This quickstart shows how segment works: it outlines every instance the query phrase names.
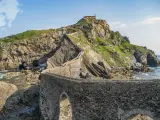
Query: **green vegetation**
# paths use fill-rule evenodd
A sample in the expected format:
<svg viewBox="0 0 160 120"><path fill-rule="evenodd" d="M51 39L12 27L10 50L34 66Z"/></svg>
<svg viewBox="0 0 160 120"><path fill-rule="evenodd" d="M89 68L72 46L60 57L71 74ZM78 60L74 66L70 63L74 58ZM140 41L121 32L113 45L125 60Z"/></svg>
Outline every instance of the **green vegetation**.
<svg viewBox="0 0 160 120"><path fill-rule="evenodd" d="M144 47L135 45L133 45L134 50L135 50L144 54L147 54L148 50Z"/></svg>
<svg viewBox="0 0 160 120"><path fill-rule="evenodd" d="M107 40L100 38L102 37L97 37L96 41L92 42L94 43L89 42L87 38L85 37L83 33L76 33L78 34L67 35L70 39L74 41L79 47L85 50L85 52L89 49L86 49L87 47L88 46L96 52L101 55L108 64L112 66L123 66L125 67L129 65L127 64L131 62L126 62L128 61L127 57L128 58L132 57L132 54L128 51L129 52L124 52L126 46L133 46L127 42L128 41L122 43L124 44L119 46L117 45L113 45L112 43L112 39Z"/></svg>
<svg viewBox="0 0 160 120"><path fill-rule="evenodd" d="M99 37L97 37L96 42L98 45L110 45L111 44L111 40L105 40Z"/></svg>
<svg viewBox="0 0 160 120"><path fill-rule="evenodd" d="M82 19L78 21L77 24L80 25L86 25L90 23L92 22L90 22L85 19Z"/></svg>
<svg viewBox="0 0 160 120"><path fill-rule="evenodd" d="M119 41L122 44L118 45L113 44L113 41L116 41L116 43L118 38L124 39L123 38L120 34L121 33L116 32L115 34L113 31L114 37L115 35L114 39L102 39L101 37L97 37L95 41L89 42L88 40L83 33L78 32L78 33L73 34L71 35L67 35L71 40L75 42L75 44L79 46L81 48L85 50L85 53L88 50L87 47L88 46L103 57L103 58L109 65L114 66L122 66L127 67L129 62L129 58L133 57L130 51L130 47L131 49L135 46L133 45L132 45L127 41L124 40L122 43ZM129 50L127 52L127 46Z"/></svg>
<svg viewBox="0 0 160 120"><path fill-rule="evenodd" d="M85 33L79 32L76 33L71 35L67 34L69 35L65 35L70 39L78 46L83 49L86 49L88 47L86 46L91 46L91 43L89 42L88 41L84 34Z"/></svg>
<svg viewBox="0 0 160 120"><path fill-rule="evenodd" d="M123 50L128 50L131 54L131 52L135 51L139 52L143 54L147 54L148 51L146 47L144 47L136 45L131 44L127 42L125 42L121 44L120 49Z"/></svg>
<svg viewBox="0 0 160 120"><path fill-rule="evenodd" d="M34 37L38 37L40 35L48 33L54 30L50 29L48 30L35 30L25 31L25 32L10 36L3 38L0 39L0 42L13 42L17 40L29 39Z"/></svg>
<svg viewBox="0 0 160 120"><path fill-rule="evenodd" d="M114 46L110 41L112 40L104 40L100 38L97 38L97 42L98 40L97 45L98 43L97 47L93 47L94 50L98 53L102 55L103 57L107 62L108 63L111 65L116 66L114 65L121 66L127 66L127 64L125 62L127 57L129 57L132 55L128 52L124 53L124 51L120 49L124 48L122 47L124 46L118 47L120 46Z"/></svg>
<svg viewBox="0 0 160 120"><path fill-rule="evenodd" d="M84 54L94 57L97 62L100 58L101 59L107 63L111 68L111 66L118 67L127 67L131 64L133 59L133 55L135 51L138 52L138 55L148 55L148 53L153 52L146 49L148 48L130 44L129 38L125 36L122 36L118 31L116 32L110 30L108 25L104 22L98 21L91 17L85 17L79 21L75 24L70 26L60 28L55 30L56 29L42 30L32 30L21 33L3 38L0 39L0 58L6 57L2 55L8 55L11 59L13 56L14 61L18 61L14 57L14 55L18 56L18 58L24 58L30 56L31 56L30 61L37 59L39 56L47 54L53 48L58 48L58 45L67 45L65 44L59 44L63 40L70 40L77 46L82 50L84 51ZM29 51L35 51L37 54L32 53ZM89 57L85 57L88 59L89 61L90 57Z"/></svg>
<svg viewBox="0 0 160 120"><path fill-rule="evenodd" d="M67 30L73 33L78 31L79 29L78 28L70 27L66 29L69 29Z"/></svg>

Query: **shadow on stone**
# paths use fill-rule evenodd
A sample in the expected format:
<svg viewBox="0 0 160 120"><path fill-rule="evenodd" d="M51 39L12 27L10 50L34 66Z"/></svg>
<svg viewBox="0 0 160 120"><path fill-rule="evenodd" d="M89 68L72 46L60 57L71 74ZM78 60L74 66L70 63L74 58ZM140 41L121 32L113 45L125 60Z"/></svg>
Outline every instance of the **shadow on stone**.
<svg viewBox="0 0 160 120"><path fill-rule="evenodd" d="M38 85L34 85L25 90L19 90L11 95L6 101L6 102L0 114L0 120L40 120L39 102L39 87Z"/></svg>

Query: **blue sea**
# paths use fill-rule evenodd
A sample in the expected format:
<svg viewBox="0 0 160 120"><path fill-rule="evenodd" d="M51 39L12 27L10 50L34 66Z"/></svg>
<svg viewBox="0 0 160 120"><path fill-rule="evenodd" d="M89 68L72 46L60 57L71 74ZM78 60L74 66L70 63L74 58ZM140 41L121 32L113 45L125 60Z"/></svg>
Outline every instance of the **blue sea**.
<svg viewBox="0 0 160 120"><path fill-rule="evenodd" d="M133 79L160 79L160 66L158 67L154 67L150 68L154 71L153 72L143 73L141 73L133 75ZM160 61L160 56L158 56L158 57Z"/></svg>

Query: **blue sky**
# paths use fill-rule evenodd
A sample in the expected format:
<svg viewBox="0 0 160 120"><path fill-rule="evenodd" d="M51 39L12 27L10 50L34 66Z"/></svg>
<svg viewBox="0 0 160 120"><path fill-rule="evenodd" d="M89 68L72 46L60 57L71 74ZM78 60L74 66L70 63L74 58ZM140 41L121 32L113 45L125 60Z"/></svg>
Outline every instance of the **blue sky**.
<svg viewBox="0 0 160 120"><path fill-rule="evenodd" d="M41 29L56 28L76 23L81 18L86 15L92 15L96 14L97 18L105 19L110 26L112 30L119 31L124 35L128 36L131 40L132 43L145 46L149 48L154 50L158 54L160 54L160 42L159 44L160 36L160 1L158 0L0 0L0 38L9 35L14 34L28 30L35 29Z"/></svg>

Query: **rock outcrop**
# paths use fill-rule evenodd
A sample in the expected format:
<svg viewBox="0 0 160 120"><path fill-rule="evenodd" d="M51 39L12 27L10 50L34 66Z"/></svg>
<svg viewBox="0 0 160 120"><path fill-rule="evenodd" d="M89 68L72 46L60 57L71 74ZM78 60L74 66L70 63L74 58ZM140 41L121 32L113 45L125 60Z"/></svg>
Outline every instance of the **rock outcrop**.
<svg viewBox="0 0 160 120"><path fill-rule="evenodd" d="M7 99L2 111L0 114L0 119L13 120L38 120L40 119L39 106L39 86L31 86L30 88L23 90L19 90L13 94Z"/></svg>
<svg viewBox="0 0 160 120"><path fill-rule="evenodd" d="M159 61L157 57L153 51L149 50L146 48L142 48L138 50L137 47L134 52L134 55L137 61L138 62L143 64L144 65L148 65L152 67L158 66Z"/></svg>
<svg viewBox="0 0 160 120"><path fill-rule="evenodd" d="M0 111L3 107L3 106L8 98L15 92L18 90L16 86L15 85L3 82L0 82Z"/></svg>
<svg viewBox="0 0 160 120"><path fill-rule="evenodd" d="M0 100L2 99L4 102L0 104L3 108L0 111L0 120L38 120L40 119L39 106L39 79L38 81L39 74L28 71L24 71L24 73L12 72L5 74L4 79L5 79L4 82L0 82L0 96L1 94Z"/></svg>

